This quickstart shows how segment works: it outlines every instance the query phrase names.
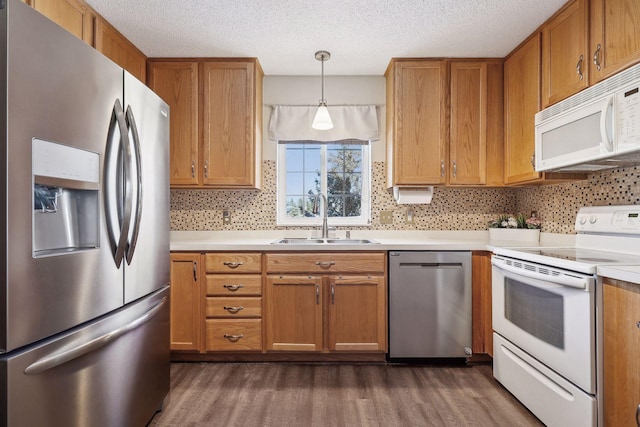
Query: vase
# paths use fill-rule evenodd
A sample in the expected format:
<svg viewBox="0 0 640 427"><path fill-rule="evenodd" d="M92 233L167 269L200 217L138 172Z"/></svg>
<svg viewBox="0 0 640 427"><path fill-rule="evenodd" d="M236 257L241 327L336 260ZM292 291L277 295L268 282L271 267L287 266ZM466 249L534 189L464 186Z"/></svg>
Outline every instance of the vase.
<svg viewBox="0 0 640 427"><path fill-rule="evenodd" d="M499 228L489 228L489 241L516 241L525 244L539 244L540 229L521 229Z"/></svg>

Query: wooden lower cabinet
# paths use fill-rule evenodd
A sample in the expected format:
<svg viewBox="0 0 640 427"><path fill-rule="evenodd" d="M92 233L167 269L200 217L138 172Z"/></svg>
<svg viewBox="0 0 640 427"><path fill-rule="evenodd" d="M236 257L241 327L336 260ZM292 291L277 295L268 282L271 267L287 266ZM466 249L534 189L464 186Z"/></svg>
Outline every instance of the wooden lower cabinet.
<svg viewBox="0 0 640 427"><path fill-rule="evenodd" d="M266 306L265 321L266 351L342 352L387 352L387 325L386 256L384 252L376 253L292 253L266 254L267 275L265 292ZM361 262L355 262L359 256ZM324 274L317 270L326 270Z"/></svg>
<svg viewBox="0 0 640 427"><path fill-rule="evenodd" d="M328 277L329 287L329 351L386 351L386 310L387 304L385 280L384 276L355 276L349 277Z"/></svg>
<svg viewBox="0 0 640 427"><path fill-rule="evenodd" d="M262 350L262 319L211 319L207 318L205 322L206 334L206 340L205 349L208 351L227 351L231 352L240 351L258 351Z"/></svg>
<svg viewBox="0 0 640 427"><path fill-rule="evenodd" d="M204 303L205 347L205 352L221 352L262 351L263 347L262 328L262 277L261 273L262 259L262 253L225 252L204 254L205 266L205 299Z"/></svg>
<svg viewBox="0 0 640 427"><path fill-rule="evenodd" d="M170 273L170 319L170 346L171 350L199 351L201 347L201 321L200 310L202 298L200 274L201 266L200 253L172 253L170 259L171 264Z"/></svg>
<svg viewBox="0 0 640 427"><path fill-rule="evenodd" d="M491 252L479 251L473 251L472 256L472 351L475 354L487 354L493 357L492 302L492 291Z"/></svg>
<svg viewBox="0 0 640 427"><path fill-rule="evenodd" d="M298 351L321 351L323 344L323 328L322 321L323 315L322 280L321 276L267 276L265 294L266 302L266 350Z"/></svg>
<svg viewBox="0 0 640 427"><path fill-rule="evenodd" d="M640 359L638 355L640 348L640 284L629 283L605 278L603 288L603 310L604 332L603 366L604 387L603 391L604 405L604 423L605 427L622 426L636 426L640 415Z"/></svg>

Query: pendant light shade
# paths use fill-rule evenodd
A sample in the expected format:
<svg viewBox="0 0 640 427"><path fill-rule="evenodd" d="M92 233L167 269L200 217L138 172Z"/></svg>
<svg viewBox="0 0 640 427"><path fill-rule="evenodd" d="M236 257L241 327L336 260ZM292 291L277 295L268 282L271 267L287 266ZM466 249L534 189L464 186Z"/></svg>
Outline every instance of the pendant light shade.
<svg viewBox="0 0 640 427"><path fill-rule="evenodd" d="M319 51L315 53L315 58L320 61L322 65L321 84L321 98L312 124L312 128L318 130L328 130L333 128L333 124L326 105L326 99L324 99L324 62L330 58L330 53L326 51Z"/></svg>

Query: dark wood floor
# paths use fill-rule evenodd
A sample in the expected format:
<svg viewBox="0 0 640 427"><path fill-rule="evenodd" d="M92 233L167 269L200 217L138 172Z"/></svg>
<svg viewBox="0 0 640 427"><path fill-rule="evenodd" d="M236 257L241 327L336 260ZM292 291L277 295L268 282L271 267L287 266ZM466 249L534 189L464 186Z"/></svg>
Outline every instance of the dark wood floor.
<svg viewBox="0 0 640 427"><path fill-rule="evenodd" d="M340 365L258 364L214 363L173 363L171 369L171 391L164 410L155 416L149 426L381 426L543 426L540 422L530 413L492 377L491 367L486 365L469 366Z"/></svg>

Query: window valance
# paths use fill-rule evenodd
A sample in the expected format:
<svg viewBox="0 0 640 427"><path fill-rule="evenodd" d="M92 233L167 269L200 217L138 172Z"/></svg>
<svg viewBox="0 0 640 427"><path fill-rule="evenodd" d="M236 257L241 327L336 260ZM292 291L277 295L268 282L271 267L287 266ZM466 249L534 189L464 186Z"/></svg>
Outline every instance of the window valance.
<svg viewBox="0 0 640 427"><path fill-rule="evenodd" d="M356 140L373 141L379 139L377 112L375 105L359 105L327 106L334 125L333 129L327 130L315 130L311 126L318 106L274 105L272 109L268 135L269 139L282 142L307 140L312 141L327 141Z"/></svg>

